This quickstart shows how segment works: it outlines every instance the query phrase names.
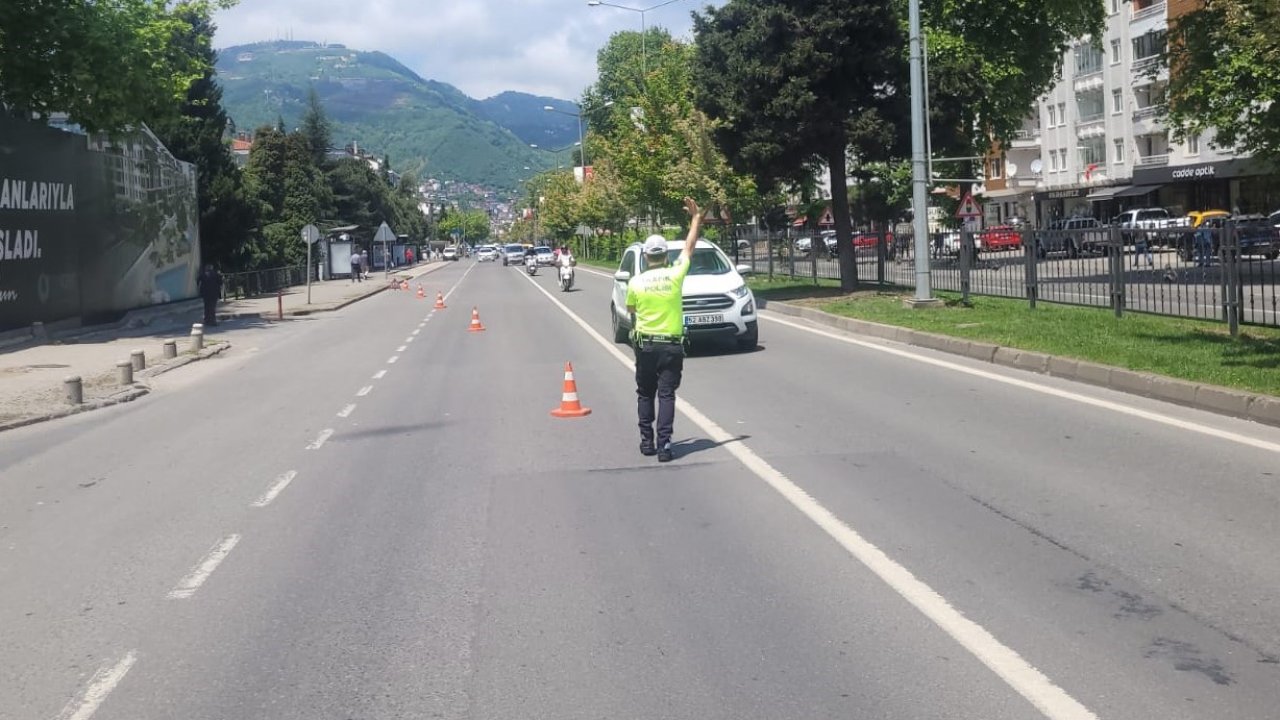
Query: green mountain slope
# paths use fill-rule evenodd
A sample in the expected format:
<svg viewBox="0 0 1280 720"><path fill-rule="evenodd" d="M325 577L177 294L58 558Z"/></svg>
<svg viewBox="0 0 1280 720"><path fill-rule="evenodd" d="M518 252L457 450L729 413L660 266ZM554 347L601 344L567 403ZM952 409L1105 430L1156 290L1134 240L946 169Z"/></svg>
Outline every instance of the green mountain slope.
<svg viewBox="0 0 1280 720"><path fill-rule="evenodd" d="M550 150L571 146L579 140L577 119L562 113L577 113L577 105L564 100L509 91L476 103L477 113L510 130L523 141ZM550 106L562 112L548 112L543 109Z"/></svg>
<svg viewBox="0 0 1280 720"><path fill-rule="evenodd" d="M544 168L552 161L494 119L483 101L474 100L449 84L426 80L384 53L356 51L340 46L294 41L276 41L221 49L217 66L227 111L240 131L273 124L281 117L289 129L297 126L303 113L309 88L315 88L332 122L334 145L344 146L353 142L373 153L389 155L394 169L510 190L528 173L523 167ZM538 104L537 115L530 122L516 121L516 114L498 115L524 129L553 116L573 121L570 117L544 112Z"/></svg>

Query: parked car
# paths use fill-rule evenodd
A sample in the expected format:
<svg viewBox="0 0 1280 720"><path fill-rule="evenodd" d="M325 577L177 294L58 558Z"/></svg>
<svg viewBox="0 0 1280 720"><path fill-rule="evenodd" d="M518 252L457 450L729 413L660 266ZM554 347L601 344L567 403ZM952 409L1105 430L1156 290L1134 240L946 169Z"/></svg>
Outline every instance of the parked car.
<svg viewBox="0 0 1280 720"><path fill-rule="evenodd" d="M825 249L825 253L829 256L834 256L836 245L836 237L834 231L823 231L820 236L821 241ZM794 240L794 247L797 254L803 255L807 255L811 252L813 245L813 238L809 237L801 237Z"/></svg>
<svg viewBox="0 0 1280 720"><path fill-rule="evenodd" d="M1184 226L1186 219L1175 219L1165 208L1144 208L1124 211L1116 219L1115 224L1121 229L1121 240L1124 245L1133 245L1139 237L1145 236L1149 244L1161 244L1181 234L1175 230Z"/></svg>
<svg viewBox="0 0 1280 720"><path fill-rule="evenodd" d="M877 249L880 241L880 233L869 231L859 231L854 233L852 240L856 253L873 254L877 253ZM894 257L894 236L892 232L887 232L885 235L885 251L887 259Z"/></svg>
<svg viewBox="0 0 1280 720"><path fill-rule="evenodd" d="M503 246L502 261L504 266L511 265L524 265L525 249L523 245L514 243Z"/></svg>
<svg viewBox="0 0 1280 720"><path fill-rule="evenodd" d="M1106 227L1094 217L1074 217L1054 221L1046 231L1037 234L1037 255L1043 259L1050 253L1062 252L1072 259L1083 253L1099 253L1104 251L1108 235Z"/></svg>
<svg viewBox="0 0 1280 720"><path fill-rule="evenodd" d="M1181 221L1181 225L1193 228L1198 228L1207 220L1211 218L1224 218L1230 216L1230 212L1223 210L1208 210L1204 211L1194 211L1188 212L1185 218Z"/></svg>
<svg viewBox="0 0 1280 720"><path fill-rule="evenodd" d="M456 261L460 259L460 249L455 246L448 246L443 249L442 258L443 260Z"/></svg>
<svg viewBox="0 0 1280 720"><path fill-rule="evenodd" d="M1270 218L1260 215L1242 215L1238 216L1216 216L1206 219L1196 231L1209 233L1211 238L1211 253L1216 257L1219 253L1223 235L1229 223L1232 225L1241 257L1260 256L1273 260L1280 256L1280 228ZM1178 243L1178 253L1180 258L1189 262L1195 259L1195 233L1187 233L1180 237Z"/></svg>
<svg viewBox="0 0 1280 720"><path fill-rule="evenodd" d="M1010 225L999 225L987 229L979 234L982 249L988 251L1011 249L1015 250L1020 248L1022 244L1021 234Z"/></svg>
<svg viewBox="0 0 1280 720"><path fill-rule="evenodd" d="M683 286L683 306L686 335L693 344L716 340L733 341L740 350L754 350L758 341L758 327L754 297L741 275L751 271L748 265L733 266L723 251L706 240L699 240L690 259L691 267ZM641 243L634 243L627 248L614 278L610 309L614 341L620 343L628 340L632 322L626 311L626 293L628 280L645 269ZM683 249L683 241L668 241L668 256L674 261Z"/></svg>

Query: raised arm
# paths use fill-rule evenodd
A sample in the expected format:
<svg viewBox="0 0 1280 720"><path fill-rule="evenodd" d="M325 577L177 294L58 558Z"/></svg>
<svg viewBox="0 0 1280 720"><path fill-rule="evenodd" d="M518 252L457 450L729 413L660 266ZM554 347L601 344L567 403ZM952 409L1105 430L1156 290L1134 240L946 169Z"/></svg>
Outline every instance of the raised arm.
<svg viewBox="0 0 1280 720"><path fill-rule="evenodd" d="M690 197L684 197L685 210L691 214L691 220L688 233L680 259L687 260L691 257L700 233L700 227L702 220L702 214L695 200Z"/></svg>

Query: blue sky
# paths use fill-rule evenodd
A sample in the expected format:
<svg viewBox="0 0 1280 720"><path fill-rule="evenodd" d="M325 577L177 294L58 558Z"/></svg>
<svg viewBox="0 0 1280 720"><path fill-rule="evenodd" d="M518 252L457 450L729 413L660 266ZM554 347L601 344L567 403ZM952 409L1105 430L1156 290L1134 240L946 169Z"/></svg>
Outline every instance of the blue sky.
<svg viewBox="0 0 1280 720"><path fill-rule="evenodd" d="M589 7L583 0L339 0L240 0L239 6L217 13L216 47L283 38L344 43L352 49L385 51L426 78L451 83L473 97L484 98L508 89L574 100L595 77L595 54L614 31L640 29L641 14L605 6ZM724 0L681 0L645 14L646 23L665 27L678 37L691 36L690 12L708 4L721 5ZM638 8L655 6L660 0L641 3L619 0L617 4Z"/></svg>

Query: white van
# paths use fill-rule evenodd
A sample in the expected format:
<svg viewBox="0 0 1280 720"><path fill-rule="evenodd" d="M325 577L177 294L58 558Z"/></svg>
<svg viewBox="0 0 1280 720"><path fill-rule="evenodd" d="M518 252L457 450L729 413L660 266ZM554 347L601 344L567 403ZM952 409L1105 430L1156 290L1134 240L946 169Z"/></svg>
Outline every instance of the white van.
<svg viewBox="0 0 1280 720"><path fill-rule="evenodd" d="M690 269L683 286L684 325L690 342L714 340L733 341L741 351L755 350L758 342L757 308L753 295L741 275L751 272L748 265L734 266L724 252L710 242L700 239L695 246ZM627 281L646 268L640 242L626 248L618 270L614 275L610 310L615 343L628 342L632 322L626 311ZM679 257L684 245L684 241L668 241L668 255L672 262Z"/></svg>

